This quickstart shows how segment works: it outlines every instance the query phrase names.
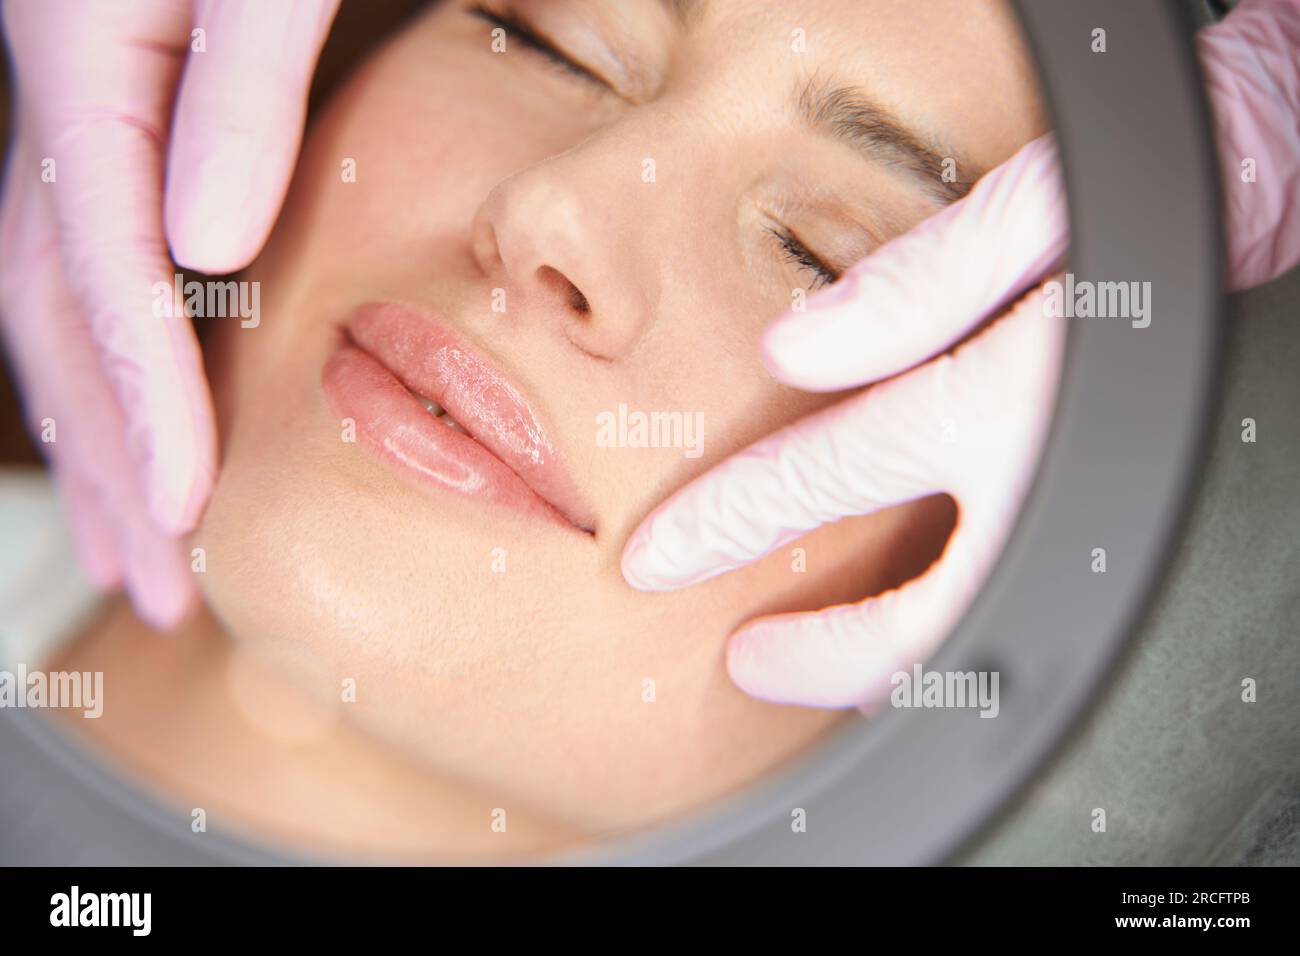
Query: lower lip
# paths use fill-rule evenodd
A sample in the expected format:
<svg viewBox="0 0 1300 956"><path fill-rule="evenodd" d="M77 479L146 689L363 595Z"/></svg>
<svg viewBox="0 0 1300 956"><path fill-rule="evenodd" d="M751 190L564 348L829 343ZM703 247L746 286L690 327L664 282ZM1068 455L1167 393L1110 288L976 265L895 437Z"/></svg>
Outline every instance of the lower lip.
<svg viewBox="0 0 1300 956"><path fill-rule="evenodd" d="M483 503L504 507L515 513L542 519L577 531L574 525L534 492L516 473L470 436L453 430L424 408L391 372L367 353L352 345L343 345L328 360L321 375L325 398L339 419L353 419L358 439L424 487L434 486Z"/></svg>

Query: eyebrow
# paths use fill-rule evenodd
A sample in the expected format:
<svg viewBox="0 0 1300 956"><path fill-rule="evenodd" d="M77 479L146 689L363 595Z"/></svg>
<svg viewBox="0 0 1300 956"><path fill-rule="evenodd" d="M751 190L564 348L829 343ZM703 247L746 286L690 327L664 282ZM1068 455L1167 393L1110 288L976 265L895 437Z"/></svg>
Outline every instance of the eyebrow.
<svg viewBox="0 0 1300 956"><path fill-rule="evenodd" d="M925 137L871 98L864 90L818 80L814 77L795 87L794 96L798 118L818 131L850 145L874 162L884 161L902 167L919 180L936 202L946 205L964 197L984 172L950 151L944 155L927 144ZM945 181L945 165L951 159L956 170L971 173L952 181ZM669 0L674 3L692 0Z"/></svg>

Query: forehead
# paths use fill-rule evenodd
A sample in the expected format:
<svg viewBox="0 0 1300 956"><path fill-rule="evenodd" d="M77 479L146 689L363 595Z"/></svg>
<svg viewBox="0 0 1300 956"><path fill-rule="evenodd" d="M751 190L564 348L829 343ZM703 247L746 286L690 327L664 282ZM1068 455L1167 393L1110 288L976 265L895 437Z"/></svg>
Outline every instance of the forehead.
<svg viewBox="0 0 1300 956"><path fill-rule="evenodd" d="M818 77L861 88L876 102L920 130L929 131L936 145L948 144L988 168L1007 158L1014 148L1045 131L1048 125L1033 58L1011 5L1003 0L622 0L630 6L640 3L659 9L679 26L683 52L695 70L725 71L752 93L778 94L785 85Z"/></svg>

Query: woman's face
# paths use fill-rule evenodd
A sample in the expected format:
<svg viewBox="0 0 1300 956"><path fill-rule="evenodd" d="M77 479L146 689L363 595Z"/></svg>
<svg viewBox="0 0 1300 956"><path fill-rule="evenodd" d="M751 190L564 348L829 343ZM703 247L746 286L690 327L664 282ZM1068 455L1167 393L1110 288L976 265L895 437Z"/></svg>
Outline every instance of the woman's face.
<svg viewBox="0 0 1300 956"><path fill-rule="evenodd" d="M355 715L385 740L587 828L615 826L668 812L733 787L821 733L836 715L753 701L730 686L723 662L726 635L753 615L854 600L919 571L952 514L933 500L825 528L749 568L676 594L638 594L620 576L620 550L639 520L671 491L763 434L838 399L785 389L764 370L758 345L764 325L832 275L923 218L1044 129L1031 66L1008 8L979 0L622 0L533 1L436 4L368 61L315 122L287 203L267 251L244 278L261 282L261 325L228 321L215 331L209 354L223 434L223 470L195 544L206 550L205 596L235 636L274 650L324 693L356 681ZM637 447L636 413L681 413L678 447ZM454 433L396 381L443 404L474 437ZM495 16L527 25L494 39Z"/></svg>

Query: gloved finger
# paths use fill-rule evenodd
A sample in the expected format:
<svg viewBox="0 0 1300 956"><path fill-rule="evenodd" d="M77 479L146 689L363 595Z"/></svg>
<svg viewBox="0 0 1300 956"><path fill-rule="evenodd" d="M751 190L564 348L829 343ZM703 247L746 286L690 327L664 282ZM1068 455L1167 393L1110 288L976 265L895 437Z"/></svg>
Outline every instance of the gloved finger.
<svg viewBox="0 0 1300 956"><path fill-rule="evenodd" d="M1197 32L1197 46L1216 129L1216 138L1223 174L1229 288L1243 289L1268 281L1300 263L1300 222L1294 213L1300 206L1300 4L1291 0L1243 0L1223 21Z"/></svg>
<svg viewBox="0 0 1300 956"><path fill-rule="evenodd" d="M1045 314L1041 296L1037 291L952 357L952 384L944 396L954 414L974 403L952 444L965 445L957 456L964 474L952 484L959 507L959 523L941 557L923 575L875 598L814 613L772 615L745 624L729 640L727 662L734 683L755 697L781 702L834 707L857 706L870 709L888 695L892 675L924 660L946 637L985 580L1011 529L1045 437L1064 342L1065 320ZM1015 394L1004 392L989 403L978 394L994 375L1013 376L1020 385ZM939 366L924 366L904 378L933 376ZM917 419L900 418L894 426L902 432L914 426Z"/></svg>
<svg viewBox="0 0 1300 956"><path fill-rule="evenodd" d="M25 412L33 432L49 438L42 446L52 460L77 541L78 553L90 577L102 587L124 578L140 616L157 628L168 629L178 622L190 605L196 590L178 539L162 533L150 519L135 469L120 441L125 424L93 338L65 282L46 196L38 191L16 194L14 205L5 209L4 234L20 258L22 282L15 282L7 262L0 303L5 319L6 338L25 399Z"/></svg>
<svg viewBox="0 0 1300 956"><path fill-rule="evenodd" d="M647 591L668 590L694 584L749 563L822 524L945 490L937 458L943 454L935 429L900 431L886 445L877 444L881 433L889 430L917 389L916 381L883 384L788 426L739 451L669 497L648 515L629 539L621 559L624 578L634 588Z"/></svg>
<svg viewBox="0 0 1300 956"><path fill-rule="evenodd" d="M55 3L6 6L6 17L22 34L37 31L32 43L16 35L13 46L20 91L20 120L33 126L32 150L53 162L51 181L32 184L53 201L65 272L100 350L127 424L125 439L145 484L151 515L168 531L179 532L192 528L212 486L215 457L215 426L200 353L188 318L154 288L160 283L171 289L173 268L162 238L162 148L188 30L187 5L159 0L127 7L114 4ZM39 15L60 15L57 35L39 34Z"/></svg>
<svg viewBox="0 0 1300 956"><path fill-rule="evenodd" d="M88 480L75 472L56 469L55 473L61 499L65 505L73 531L79 564L99 591L110 591L122 583L122 571L118 557L119 547L116 530L93 484Z"/></svg>
<svg viewBox="0 0 1300 956"><path fill-rule="evenodd" d="M966 197L883 246L854 267L831 288L807 301L807 312L786 314L767 329L763 341L765 360L774 375L787 384L810 391L836 391L889 377L949 348L1012 299L1038 283L1064 256L1068 243L1068 216L1054 141L1049 133L1022 148L1010 160L982 177Z"/></svg>
<svg viewBox="0 0 1300 956"><path fill-rule="evenodd" d="M114 505L121 517L119 525L121 546L125 557L124 579L134 608L142 620L156 630L172 631L187 615L196 602L197 588L183 539L162 533L149 521L143 504L132 493L134 489L118 487L113 490L121 492Z"/></svg>
<svg viewBox="0 0 1300 956"><path fill-rule="evenodd" d="M962 521L1004 521L1024 481L1050 417L1065 332L1065 319L1049 314L1037 289L975 339L905 375L869 389L782 429L726 460L669 497L642 522L625 547L621 565L626 581L640 590L668 590L693 584L749 563L822 524L940 492L954 494L962 508L977 505Z"/></svg>
<svg viewBox="0 0 1300 956"><path fill-rule="evenodd" d="M195 4L193 27L204 29L204 51L188 57L177 104L169 155L165 211L166 232L175 258L183 265L213 274L230 273L247 265L262 247L282 205L301 140L312 73L338 6L338 0L284 0L272 4L259 0L201 0Z"/></svg>
<svg viewBox="0 0 1300 956"><path fill-rule="evenodd" d="M123 578L120 537L113 512L105 506L98 486L101 479L92 472L82 472L84 463L78 455L76 435L70 432L73 416L50 390L24 384L22 388L28 425L33 435L48 436L53 439L44 445L52 474L72 533L78 563L97 590L107 592L121 585Z"/></svg>
<svg viewBox="0 0 1300 956"><path fill-rule="evenodd" d="M41 372L58 377L59 389L44 404L57 436L49 446L76 538L79 558L91 579L101 588L123 582L140 617L156 629L170 630L185 616L197 592L181 540L163 532L151 519L131 461L114 436L124 433L125 425L110 384L103 375L93 342L75 323L80 319L72 302L57 288L38 282L32 299L39 300L44 292L54 312L42 326L47 332L38 346L46 360Z"/></svg>
<svg viewBox="0 0 1300 956"><path fill-rule="evenodd" d="M68 453L69 446L76 442L67 429L72 417L49 390L23 384L22 388L27 421L31 433L55 439L44 445L51 472L71 530L78 563L97 590L107 592L119 586L123 578L119 535L112 512L104 506L93 474L83 474L75 452ZM59 423L63 423L63 433L59 433Z"/></svg>
<svg viewBox="0 0 1300 956"><path fill-rule="evenodd" d="M870 707L889 693L891 675L923 659L940 643L960 617L979 580L980 555L974 533L959 527L939 561L927 573L897 589L858 604L837 606L815 613L771 615L749 622L732 635L727 646L727 668L732 681L749 695L769 701L821 707Z"/></svg>
<svg viewBox="0 0 1300 956"><path fill-rule="evenodd" d="M64 445L58 445L58 422L69 420L61 408L55 383L82 371L58 367L63 357L46 352L47 330L39 324L55 312L48 292L61 278L57 241L51 212L35 190L21 182L22 175L35 176L31 155L20 129L11 151L3 206L0 210L0 246L9 252L0 266L0 322L21 396L25 420L32 435L40 437L68 515L80 564L97 588L108 591L122 580L115 529L108 513L99 504L93 483L80 474L73 455L59 455L68 445L66 430ZM92 366L90 374L102 374Z"/></svg>

